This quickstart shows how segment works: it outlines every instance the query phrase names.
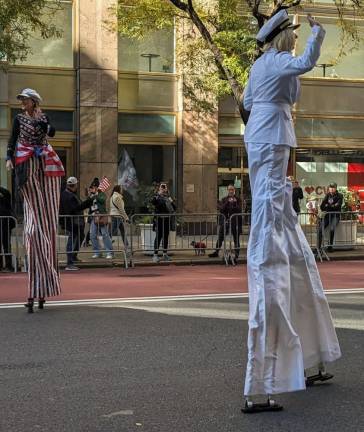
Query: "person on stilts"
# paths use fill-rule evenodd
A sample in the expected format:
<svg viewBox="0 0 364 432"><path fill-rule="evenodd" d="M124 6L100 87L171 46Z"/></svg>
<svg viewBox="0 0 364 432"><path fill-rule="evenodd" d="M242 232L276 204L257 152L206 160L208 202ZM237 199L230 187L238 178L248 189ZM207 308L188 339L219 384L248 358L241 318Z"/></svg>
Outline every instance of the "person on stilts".
<svg viewBox="0 0 364 432"><path fill-rule="evenodd" d="M250 112L244 136L248 157L250 181L252 196L252 217L247 259L249 296L248 356L244 390L245 404L242 411L246 413L281 410L282 406L272 400L271 395L301 390L315 382L329 380L334 376L326 372L325 363L334 361L342 355L314 257L301 228L296 214L292 207L292 184L286 176L291 147L297 147L290 108L299 97L299 76L311 70L318 60L325 32L321 25L308 14L307 18L312 31L303 54L296 57L292 55L297 36L293 31L299 26L291 24L286 10L280 10L263 25L256 38L263 54L253 65L244 95L244 109ZM311 377L306 377L305 370L318 367L318 374ZM261 394L265 399L264 403L259 403L256 399Z"/></svg>
<svg viewBox="0 0 364 432"><path fill-rule="evenodd" d="M62 162L47 140L47 136L51 137L55 136L55 129L50 125L49 118L41 111L39 104L42 100L40 96L35 90L26 88L16 97L21 101L23 112L15 117L12 130L7 149L7 170L15 169L16 188L23 198L24 208L24 240L28 263L28 271L29 291L26 306L29 313L33 312L34 299L38 299L39 309L43 309L46 297L59 295L61 291L56 248L56 241L60 194L61 177L65 174Z"/></svg>

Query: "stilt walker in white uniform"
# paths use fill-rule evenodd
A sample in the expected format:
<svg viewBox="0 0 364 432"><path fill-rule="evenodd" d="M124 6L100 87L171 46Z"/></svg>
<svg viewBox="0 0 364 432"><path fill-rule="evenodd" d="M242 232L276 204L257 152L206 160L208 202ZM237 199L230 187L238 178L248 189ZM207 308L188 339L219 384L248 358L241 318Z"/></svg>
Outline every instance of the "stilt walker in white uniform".
<svg viewBox="0 0 364 432"><path fill-rule="evenodd" d="M313 31L301 56L295 57L291 54L297 37L293 30L299 26L290 23L286 10L282 10L266 22L257 35L258 44L262 47L263 54L253 65L244 96L244 107L250 114L244 136L248 157L252 198L252 215L248 254L249 314L248 357L244 391L245 401L244 413L283 409L269 397L274 394L302 390L316 380L324 381L334 376L325 372L324 364L339 359L341 352L314 257L298 222L297 216L292 207L292 186L286 175L291 146L296 148L296 142L290 109L299 96L299 76L311 70L318 59L325 32L321 25L310 16L306 17ZM316 367L320 370L314 377L305 378L305 369ZM257 395L266 395L267 403L258 403L252 398Z"/></svg>

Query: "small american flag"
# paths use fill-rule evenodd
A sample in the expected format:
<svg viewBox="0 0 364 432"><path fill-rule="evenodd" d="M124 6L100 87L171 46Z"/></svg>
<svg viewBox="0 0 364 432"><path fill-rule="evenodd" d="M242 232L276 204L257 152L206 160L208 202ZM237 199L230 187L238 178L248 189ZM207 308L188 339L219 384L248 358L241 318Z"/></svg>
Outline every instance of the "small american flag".
<svg viewBox="0 0 364 432"><path fill-rule="evenodd" d="M104 192L110 188L111 186L111 184L109 180L105 175L102 179L98 188L100 190L103 192Z"/></svg>

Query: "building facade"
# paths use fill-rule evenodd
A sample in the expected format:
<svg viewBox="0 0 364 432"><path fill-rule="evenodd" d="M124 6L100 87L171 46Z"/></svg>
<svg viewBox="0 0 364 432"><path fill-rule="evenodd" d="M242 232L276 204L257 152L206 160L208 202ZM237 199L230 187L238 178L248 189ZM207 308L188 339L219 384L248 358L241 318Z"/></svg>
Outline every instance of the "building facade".
<svg viewBox="0 0 364 432"><path fill-rule="evenodd" d="M25 62L10 67L7 72L0 72L0 185L11 185L11 179L5 169L6 144L10 131L12 119L20 107L15 95L24 87L36 88L44 98L43 107L59 132L51 142L63 160L68 175L77 175L81 181L81 193L94 177L108 176L115 183L120 176L126 151L135 167L139 185L133 196L127 196L127 207L134 212L145 211L146 198L154 182L164 181L168 183L181 212L216 212L216 200L225 195L227 184L233 183L249 204L248 164L243 144L244 127L232 99L228 98L220 102L218 112L211 115L199 115L186 109L181 90L181 78L176 70L174 31L159 31L142 41L131 41L108 30L105 21L110 20L109 8L114 0L76 0L63 2L64 9L56 14L56 22L63 31L62 39L44 40L36 37L31 41L32 53ZM289 173L300 181L307 199L313 192L322 197L329 182L336 181L339 186L357 191L361 195L364 191L364 48L357 49L337 59L340 49L340 35L336 22L336 9L333 1L311 4L293 14L293 18L301 24L297 53L301 52L309 32L305 19L305 12L311 12L323 22L327 30L327 35L317 68L301 79L302 93L294 113L299 149L292 151ZM362 21L352 15L349 21L361 27Z"/></svg>

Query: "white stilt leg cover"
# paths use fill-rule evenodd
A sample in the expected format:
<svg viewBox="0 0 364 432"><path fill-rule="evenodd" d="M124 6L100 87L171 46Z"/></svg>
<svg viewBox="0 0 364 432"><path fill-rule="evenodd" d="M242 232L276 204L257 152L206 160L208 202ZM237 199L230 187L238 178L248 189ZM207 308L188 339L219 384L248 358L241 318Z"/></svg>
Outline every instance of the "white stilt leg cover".
<svg viewBox="0 0 364 432"><path fill-rule="evenodd" d="M248 355L244 395L273 394L305 389L304 369L315 366L320 362L332 362L341 356L340 349L331 316L314 257L292 208L290 182L286 180L286 176L290 147L265 143L248 143L247 147L250 173L251 190L253 198L251 228L248 250L249 316Z"/></svg>

